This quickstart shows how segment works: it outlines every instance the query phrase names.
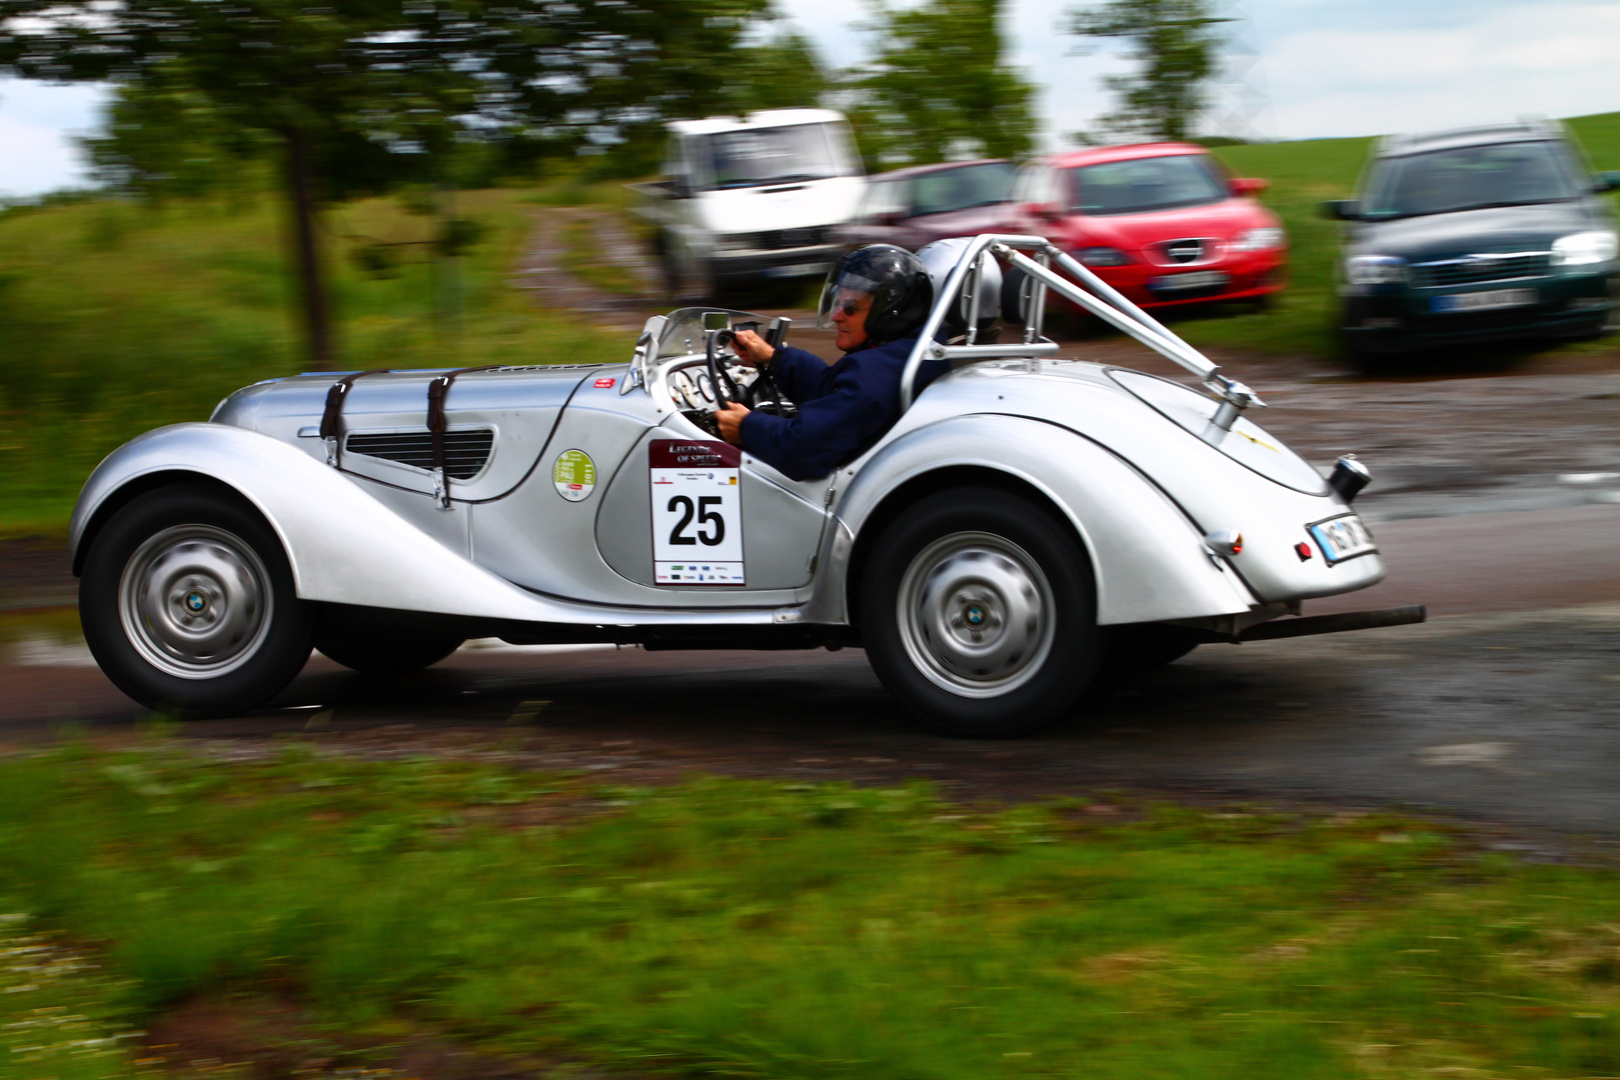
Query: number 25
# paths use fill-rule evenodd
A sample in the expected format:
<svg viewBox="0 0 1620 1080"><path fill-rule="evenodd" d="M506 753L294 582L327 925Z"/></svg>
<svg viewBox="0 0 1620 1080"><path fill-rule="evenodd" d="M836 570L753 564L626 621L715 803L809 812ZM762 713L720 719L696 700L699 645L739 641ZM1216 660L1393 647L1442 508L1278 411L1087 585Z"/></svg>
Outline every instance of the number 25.
<svg viewBox="0 0 1620 1080"><path fill-rule="evenodd" d="M670 533L669 540L670 545L694 545L700 541L706 546L717 546L723 542L725 535L725 517L709 508L723 504L723 497L707 496L698 497L696 509L688 496L674 496L669 501L667 508L669 512L680 512L681 516ZM714 524L713 532L701 531L694 537L686 534L685 530L693 521L695 514L699 525Z"/></svg>

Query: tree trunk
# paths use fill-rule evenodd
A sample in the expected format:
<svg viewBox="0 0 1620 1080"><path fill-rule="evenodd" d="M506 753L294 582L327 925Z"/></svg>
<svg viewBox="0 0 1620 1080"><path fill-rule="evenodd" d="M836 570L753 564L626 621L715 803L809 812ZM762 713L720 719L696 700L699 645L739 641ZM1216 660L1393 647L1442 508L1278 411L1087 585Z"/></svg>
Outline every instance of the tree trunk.
<svg viewBox="0 0 1620 1080"><path fill-rule="evenodd" d="M316 209L311 186L311 170L307 137L300 128L291 128L282 132L287 144L286 173L286 193L291 201L300 291L300 300L305 328L309 365L312 370L330 370L333 362L330 318L315 220Z"/></svg>

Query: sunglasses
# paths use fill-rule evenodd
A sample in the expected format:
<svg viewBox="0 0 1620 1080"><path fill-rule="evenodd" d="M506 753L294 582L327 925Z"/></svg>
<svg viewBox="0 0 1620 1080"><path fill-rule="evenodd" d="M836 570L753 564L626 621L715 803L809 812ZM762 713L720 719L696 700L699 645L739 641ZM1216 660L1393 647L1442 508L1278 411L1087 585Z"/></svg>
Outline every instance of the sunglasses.
<svg viewBox="0 0 1620 1080"><path fill-rule="evenodd" d="M871 301L862 302L855 300L834 301L832 312L835 314L841 310L846 317L851 317L856 313L871 310Z"/></svg>

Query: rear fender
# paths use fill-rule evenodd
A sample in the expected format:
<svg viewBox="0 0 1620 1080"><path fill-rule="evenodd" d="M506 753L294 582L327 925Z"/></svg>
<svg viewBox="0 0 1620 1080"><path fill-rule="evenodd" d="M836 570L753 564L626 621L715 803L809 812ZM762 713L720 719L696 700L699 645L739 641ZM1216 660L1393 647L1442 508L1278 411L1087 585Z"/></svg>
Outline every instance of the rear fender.
<svg viewBox="0 0 1620 1080"><path fill-rule="evenodd" d="M1226 564L1212 555L1193 523L1159 490L1122 459L1074 432L1040 421L993 413L952 418L905 434L866 460L842 471L849 482L835 506L838 523L822 556L830 572L812 603L817 621L848 622L850 575L878 531L908 503L936 489L927 479L954 471L972 470L974 483L997 482L1037 496L1070 525L1087 552L1095 572L1099 624L1108 625L1248 612L1258 601Z"/></svg>

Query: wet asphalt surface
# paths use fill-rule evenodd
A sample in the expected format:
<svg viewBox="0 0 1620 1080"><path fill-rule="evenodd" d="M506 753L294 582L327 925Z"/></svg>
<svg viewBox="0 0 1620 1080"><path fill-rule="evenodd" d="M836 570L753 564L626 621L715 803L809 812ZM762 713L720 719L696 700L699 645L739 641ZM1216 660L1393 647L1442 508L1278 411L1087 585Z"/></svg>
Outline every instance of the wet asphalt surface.
<svg viewBox="0 0 1620 1080"><path fill-rule="evenodd" d="M1386 582L1362 593L1307 603L1306 614L1426 602L1432 621L1416 626L1239 646L1204 646L1166 669L1100 685L1074 715L1039 736L1004 743L935 738L909 723L883 691L859 651L775 653L466 648L431 670L395 680L361 677L318 656L274 703L246 717L184 725L172 736L204 753L254 757L295 738L345 752L386 756L425 753L496 755L540 767L591 770L616 783L662 783L693 772L874 783L927 777L961 798L1019 798L1124 791L1223 801L1300 802L1331 808L1416 807L1503 829L1508 847L1579 836L1620 844L1620 415L1620 350L1574 357L1512 357L1485 364L1428 363L1406 378L1367 380L1325 362L1214 355L1273 406L1253 417L1317 465L1356 451L1376 478L1357 506L1373 525L1391 572ZM63 622L42 609L72 600L54 545L12 544L0 553L0 608L15 644L0 647L0 748L47 744L68 731L116 744L149 737L147 714L106 682L81 646L29 630L32 607L42 627ZM1078 339L1065 353L1172 374L1168 365L1119 342ZM831 355L817 334L794 330L798 343Z"/></svg>

